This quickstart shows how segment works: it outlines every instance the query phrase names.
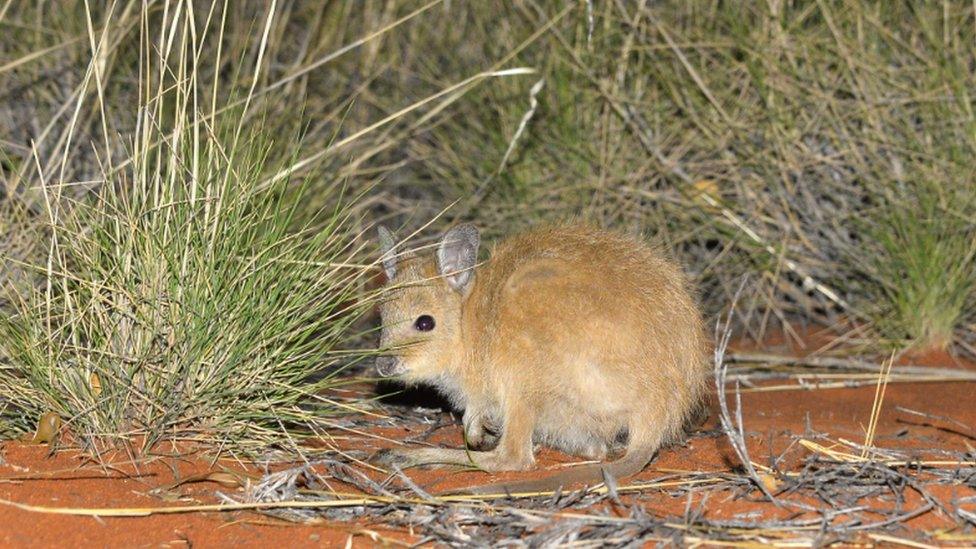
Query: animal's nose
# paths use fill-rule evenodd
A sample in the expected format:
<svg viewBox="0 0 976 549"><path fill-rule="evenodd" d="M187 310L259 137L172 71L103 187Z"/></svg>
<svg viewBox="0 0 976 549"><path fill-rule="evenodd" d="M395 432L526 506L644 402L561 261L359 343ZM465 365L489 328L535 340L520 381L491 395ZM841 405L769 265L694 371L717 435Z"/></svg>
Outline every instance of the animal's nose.
<svg viewBox="0 0 976 549"><path fill-rule="evenodd" d="M376 357L375 362L377 371L381 376L386 377L393 375L397 372L400 362L400 358L393 356L387 356L385 355Z"/></svg>

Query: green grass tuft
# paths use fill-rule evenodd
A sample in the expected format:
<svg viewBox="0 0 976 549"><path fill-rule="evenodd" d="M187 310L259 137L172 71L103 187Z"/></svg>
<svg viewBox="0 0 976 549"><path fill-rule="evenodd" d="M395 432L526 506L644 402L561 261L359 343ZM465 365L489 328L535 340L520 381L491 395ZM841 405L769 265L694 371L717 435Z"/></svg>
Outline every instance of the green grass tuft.
<svg viewBox="0 0 976 549"><path fill-rule="evenodd" d="M953 342L956 328L971 315L976 281L976 226L966 215L976 204L976 196L968 185L953 187L944 183L922 182L886 200L870 217L871 223L865 225L865 252L862 256L865 274L871 282L870 291L876 298L880 326L886 335L897 340L906 340L915 347L945 349Z"/></svg>
<svg viewBox="0 0 976 549"><path fill-rule="evenodd" d="M42 413L55 412L82 445L97 451L108 444L139 440L147 447L163 439L207 440L222 446L256 449L302 436L293 430L337 409L317 395L334 383L338 369L370 353L344 350L354 333L352 325L372 303L361 290L371 265L361 263L359 194L345 195L340 177L327 177L316 188L317 211L308 214L307 189L312 182L290 174L301 141L294 133L270 135L253 92L259 71L241 83L205 81L214 60L199 56L202 29L191 30L199 14L131 9L123 10L142 25L137 85L109 95L93 62L77 106L78 113L98 113L93 125L105 139L77 147L70 138L83 117L72 119L67 144L49 153L35 151L37 169L17 173L35 192L8 197L7 206L38 196L32 220L43 229L32 233L33 254L13 254L24 245L4 251L4 271L29 273L26 283L6 274L0 328L0 423L5 430L30 431ZM91 191L78 193L64 166L81 166L98 179ZM119 148L107 124L117 120L135 124ZM264 47L259 33L254 47ZM213 21L209 33L220 33Z"/></svg>
<svg viewBox="0 0 976 549"><path fill-rule="evenodd" d="M60 214L52 207L47 264L27 265L43 281L29 292L10 295L14 313L0 318L0 350L10 363L0 375L0 398L22 430L45 411L56 411L83 440L92 444L106 437L146 436L147 445L164 437L206 437L229 443L251 440L312 418L315 412L301 404L330 383L339 350L351 323L368 303L356 301L365 268L355 266L350 213L343 204L324 214L324 223L292 232L294 210L302 196L283 192L286 182L264 186L262 176L267 170L266 146L242 140L230 150L218 137L208 137L194 150L147 154L120 173L108 174L99 194ZM189 171L191 159L201 168Z"/></svg>

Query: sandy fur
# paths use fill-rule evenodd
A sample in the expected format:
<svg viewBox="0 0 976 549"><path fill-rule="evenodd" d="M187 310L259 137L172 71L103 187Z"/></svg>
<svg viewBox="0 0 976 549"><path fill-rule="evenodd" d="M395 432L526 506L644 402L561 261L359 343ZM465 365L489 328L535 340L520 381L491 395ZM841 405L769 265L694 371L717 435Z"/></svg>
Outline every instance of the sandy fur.
<svg viewBox="0 0 976 549"><path fill-rule="evenodd" d="M439 449L408 450L386 458L402 465L470 462L488 471L523 470L534 466L533 443L544 444L578 456L601 459L626 440L626 453L613 472L621 476L639 471L662 444L681 435L683 425L702 399L708 368L701 316L681 269L658 252L636 239L583 226L556 226L535 229L503 241L493 251L489 260L476 268L473 281L461 290L453 289L440 274L434 257L412 257L403 261L393 282L399 287L383 307L385 346L413 343L401 352L405 381L434 383L463 410L467 442L482 451ZM430 313L438 322L436 330L420 335L411 327L414 317ZM488 430L500 433L500 437L489 437Z"/></svg>

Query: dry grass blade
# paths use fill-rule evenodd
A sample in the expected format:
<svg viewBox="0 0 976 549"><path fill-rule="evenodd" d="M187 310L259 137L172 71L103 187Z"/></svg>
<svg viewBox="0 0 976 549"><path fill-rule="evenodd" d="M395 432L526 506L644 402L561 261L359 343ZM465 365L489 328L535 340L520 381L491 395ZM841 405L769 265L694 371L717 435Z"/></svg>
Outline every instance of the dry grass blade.
<svg viewBox="0 0 976 549"><path fill-rule="evenodd" d="M800 439L799 443L810 450L839 462L860 463L869 463L876 462L882 465L892 467L903 467L915 464L924 467L976 467L976 461L972 460L911 460L889 459L880 460L837 450L806 439Z"/></svg>
<svg viewBox="0 0 976 549"><path fill-rule="evenodd" d="M162 507L122 508L91 508L69 507L54 507L31 505L0 499L0 504L7 505L25 511L45 514L102 517L145 517L154 515L173 514L225 512L292 508L305 509L315 509L335 507L347 507L383 503L383 498L365 497L340 500L311 502L307 501L288 501L257 503L219 504Z"/></svg>
<svg viewBox="0 0 976 549"><path fill-rule="evenodd" d="M716 391L719 407L719 418L722 428L753 483L771 502L778 506L778 502L761 476L756 472L748 453L741 413L742 407L738 387L735 392L736 401L735 424L729 411L726 395L727 391L726 380L728 366L724 359L724 355L730 341L732 332L731 321L739 293L745 284L744 279L730 307L726 322L722 330L717 324L715 336L719 338L714 351L714 371Z"/></svg>
<svg viewBox="0 0 976 549"><path fill-rule="evenodd" d="M879 374L869 423L866 432L861 457L866 459L874 442L877 424L881 411L887 386L890 376L891 368L894 361L894 353L886 361L884 370Z"/></svg>
<svg viewBox="0 0 976 549"><path fill-rule="evenodd" d="M882 534L871 533L867 536L876 541L894 544L900 546L912 547L922 549L937 549L938 546L929 544L922 543L908 539Z"/></svg>
<svg viewBox="0 0 976 549"><path fill-rule="evenodd" d="M332 144L327 148L308 156L281 170L265 181L263 185L272 185L301 171L311 164L366 135L438 99L445 98L436 108L441 109L459 99L467 88L485 79L492 78L533 74L535 69L521 67L510 69L491 71L476 74L445 88L430 96L401 109Z"/></svg>

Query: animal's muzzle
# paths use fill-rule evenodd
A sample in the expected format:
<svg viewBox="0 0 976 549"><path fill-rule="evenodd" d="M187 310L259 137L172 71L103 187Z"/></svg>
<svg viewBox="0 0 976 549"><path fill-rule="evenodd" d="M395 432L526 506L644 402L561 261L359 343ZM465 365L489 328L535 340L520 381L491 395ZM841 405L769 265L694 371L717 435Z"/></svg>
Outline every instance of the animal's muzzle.
<svg viewBox="0 0 976 549"><path fill-rule="evenodd" d="M398 357L385 355L376 357L375 361L376 369L380 376L387 377L399 374L402 370L402 360Z"/></svg>

